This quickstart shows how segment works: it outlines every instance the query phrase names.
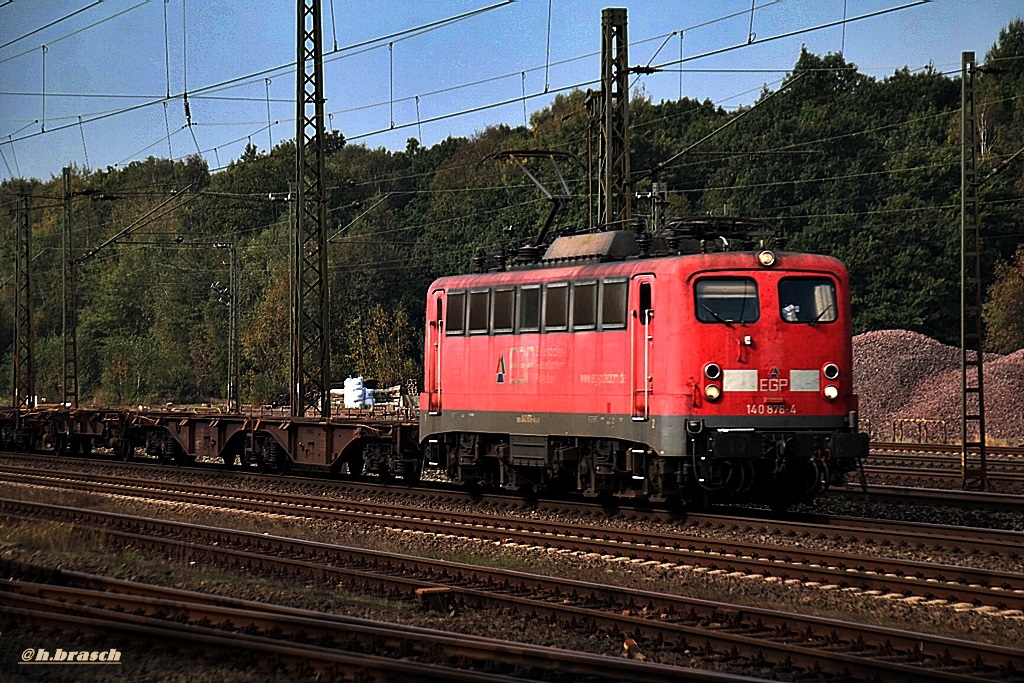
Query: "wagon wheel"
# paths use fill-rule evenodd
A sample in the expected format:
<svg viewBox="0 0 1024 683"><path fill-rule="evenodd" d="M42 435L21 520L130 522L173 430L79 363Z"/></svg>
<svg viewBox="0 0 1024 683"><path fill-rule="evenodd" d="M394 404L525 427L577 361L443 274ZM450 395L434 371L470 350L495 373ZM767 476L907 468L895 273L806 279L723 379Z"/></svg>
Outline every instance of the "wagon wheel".
<svg viewBox="0 0 1024 683"><path fill-rule="evenodd" d="M69 439L68 435L60 432L54 432L51 439L51 445L54 456L63 456L68 454L68 445Z"/></svg>
<svg viewBox="0 0 1024 683"><path fill-rule="evenodd" d="M129 439L121 438L115 443L114 450L116 457L121 460L126 462L130 460L134 454L134 450Z"/></svg>
<svg viewBox="0 0 1024 683"><path fill-rule="evenodd" d="M79 436L72 439L73 452L83 457L89 457L92 452L93 443L91 437L87 436Z"/></svg>
<svg viewBox="0 0 1024 683"><path fill-rule="evenodd" d="M364 469L365 461L362 453L356 450L346 460L349 475L355 478L361 477Z"/></svg>
<svg viewBox="0 0 1024 683"><path fill-rule="evenodd" d="M167 436L161 443L161 452L160 456L161 462L168 463L173 463L179 465L190 465L195 463L195 456L188 455L178 442L171 437Z"/></svg>
<svg viewBox="0 0 1024 683"><path fill-rule="evenodd" d="M404 484L411 486L419 483L422 475L423 465L422 459L417 459L414 465L408 467L403 475Z"/></svg>
<svg viewBox="0 0 1024 683"><path fill-rule="evenodd" d="M285 475L290 471L292 463L291 459L277 443L271 440L266 443L256 452L258 469L262 472L270 472Z"/></svg>
<svg viewBox="0 0 1024 683"><path fill-rule="evenodd" d="M292 460L275 441L270 446L273 456L271 463L276 473L283 476L290 473L292 464Z"/></svg>
<svg viewBox="0 0 1024 683"><path fill-rule="evenodd" d="M55 456L61 456L66 454L68 442L68 435L61 431L61 426L58 420L54 419L45 423L42 429L42 441L44 446L49 448Z"/></svg>

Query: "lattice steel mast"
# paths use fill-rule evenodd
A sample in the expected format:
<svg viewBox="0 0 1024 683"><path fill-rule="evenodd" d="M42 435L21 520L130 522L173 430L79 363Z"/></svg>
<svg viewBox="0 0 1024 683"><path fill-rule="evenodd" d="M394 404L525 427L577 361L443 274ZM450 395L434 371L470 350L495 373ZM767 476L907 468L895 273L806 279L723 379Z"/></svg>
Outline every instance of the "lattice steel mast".
<svg viewBox="0 0 1024 683"><path fill-rule="evenodd" d="M293 415L303 415L312 407L323 418L330 417L330 367L326 213L324 185L324 115L321 0L299 0L297 22L297 92L296 177L298 182L294 232L294 275L296 285L292 294L291 313L292 344L291 409Z"/></svg>
<svg viewBox="0 0 1024 683"><path fill-rule="evenodd" d="M962 60L961 156L962 160L961 207L961 411L962 485L964 489L987 489L987 470L983 368L983 348L982 288L980 257L980 236L977 169L978 143L975 110L974 80L977 69L974 52L963 52Z"/></svg>
<svg viewBox="0 0 1024 683"><path fill-rule="evenodd" d="M599 126L598 221L608 229L628 229L631 218L631 194L629 130L628 108L629 104L627 14L626 8L607 8L602 11L601 88Z"/></svg>
<svg viewBox="0 0 1024 683"><path fill-rule="evenodd" d="M230 262L229 289L229 370L228 375L227 398L229 412L237 414L241 411L240 392L240 361L241 353L240 330L240 264L238 252L238 240L236 236L228 245Z"/></svg>
<svg viewBox="0 0 1024 683"><path fill-rule="evenodd" d="M63 189L62 296L63 319L62 324L63 352L62 402L74 408L78 408L78 389L77 322L76 265L73 254L72 229L72 209L71 168L63 167Z"/></svg>
<svg viewBox="0 0 1024 683"><path fill-rule="evenodd" d="M15 318L13 404L13 408L32 408L35 394L34 376L34 343L31 310L31 195L22 192L18 199L15 242L16 279L15 286Z"/></svg>

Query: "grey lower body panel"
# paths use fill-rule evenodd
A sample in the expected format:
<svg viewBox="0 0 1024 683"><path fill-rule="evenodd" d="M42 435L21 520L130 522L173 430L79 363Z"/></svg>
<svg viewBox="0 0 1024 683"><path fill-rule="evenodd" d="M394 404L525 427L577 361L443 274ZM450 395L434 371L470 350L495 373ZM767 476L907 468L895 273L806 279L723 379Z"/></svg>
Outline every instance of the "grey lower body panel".
<svg viewBox="0 0 1024 683"><path fill-rule="evenodd" d="M752 431L758 434L781 434L797 432L829 433L846 429L844 416L782 416L767 420L761 416L715 417L685 416L652 416L641 421L626 415L594 414L482 412L478 411L448 410L434 415L423 412L420 419L420 438L424 441L441 434L464 433L479 433L501 435L516 435L580 437L626 441L648 445L659 455L667 457L685 456L688 437L705 437L718 431L742 433Z"/></svg>

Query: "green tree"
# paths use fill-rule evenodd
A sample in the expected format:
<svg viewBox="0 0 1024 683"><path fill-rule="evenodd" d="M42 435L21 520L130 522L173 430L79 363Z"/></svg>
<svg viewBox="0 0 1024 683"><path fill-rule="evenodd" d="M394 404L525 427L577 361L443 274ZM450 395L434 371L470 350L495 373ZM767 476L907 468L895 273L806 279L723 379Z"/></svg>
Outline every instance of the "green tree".
<svg viewBox="0 0 1024 683"><path fill-rule="evenodd" d="M986 324L986 349L996 353L1007 354L1024 348L1024 245L1022 245L1011 260L998 263L995 272L995 278L987 293L987 300L984 305L984 313Z"/></svg>

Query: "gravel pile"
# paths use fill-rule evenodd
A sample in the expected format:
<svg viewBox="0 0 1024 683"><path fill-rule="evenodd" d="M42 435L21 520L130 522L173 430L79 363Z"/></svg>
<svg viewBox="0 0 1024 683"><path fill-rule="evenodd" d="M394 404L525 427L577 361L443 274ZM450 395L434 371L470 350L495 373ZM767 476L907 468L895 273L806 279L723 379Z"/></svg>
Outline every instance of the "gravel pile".
<svg viewBox="0 0 1024 683"><path fill-rule="evenodd" d="M874 438L887 439L893 435L893 423L897 420L932 420L946 422L945 430L951 441L959 441L961 403L960 350L914 332L902 330L882 330L859 335L853 338L854 386L860 397L860 417L867 419ZM987 438L1012 445L1024 445L1024 349L1006 356L986 354L984 381Z"/></svg>

